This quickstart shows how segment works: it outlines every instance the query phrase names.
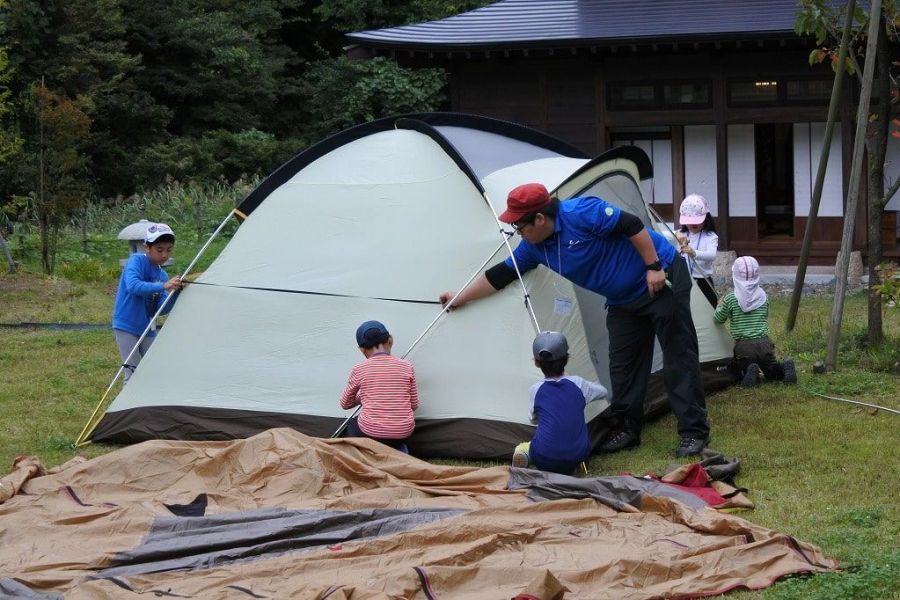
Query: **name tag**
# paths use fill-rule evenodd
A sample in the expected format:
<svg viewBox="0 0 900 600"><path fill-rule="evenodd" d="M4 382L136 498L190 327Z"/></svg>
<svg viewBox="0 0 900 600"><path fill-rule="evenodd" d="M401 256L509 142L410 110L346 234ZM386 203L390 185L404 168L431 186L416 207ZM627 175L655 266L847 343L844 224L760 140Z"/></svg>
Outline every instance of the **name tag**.
<svg viewBox="0 0 900 600"><path fill-rule="evenodd" d="M574 302L572 299L565 297L557 297L554 301L554 313L561 316L568 316L572 311L574 307Z"/></svg>

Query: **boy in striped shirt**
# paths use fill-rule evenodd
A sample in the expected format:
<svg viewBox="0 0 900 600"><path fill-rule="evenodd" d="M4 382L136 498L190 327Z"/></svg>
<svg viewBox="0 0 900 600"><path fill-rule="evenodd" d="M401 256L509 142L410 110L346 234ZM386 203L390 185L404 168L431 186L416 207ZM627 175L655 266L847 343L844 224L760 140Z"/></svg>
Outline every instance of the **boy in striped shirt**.
<svg viewBox="0 0 900 600"><path fill-rule="evenodd" d="M394 448L405 451L405 441L412 433L415 425L413 413L418 407L417 383L412 363L391 355L393 339L384 325L377 321L366 321L357 328L356 337L359 349L366 359L352 368L345 390L340 397L340 405L345 410L358 405L362 407L359 416L351 420L346 429L350 437L369 437Z"/></svg>
<svg viewBox="0 0 900 600"><path fill-rule="evenodd" d="M735 341L733 368L736 376L741 378L741 386L755 386L759 381L760 370L767 380L772 381L779 380L791 384L797 384L796 370L793 361L789 359L780 362L776 360L773 341L769 338L768 315L768 300L765 291L759 287L759 264L751 255L737 258L732 268L734 290L726 295L719 303L713 316L717 322L722 323L730 319L730 332Z"/></svg>

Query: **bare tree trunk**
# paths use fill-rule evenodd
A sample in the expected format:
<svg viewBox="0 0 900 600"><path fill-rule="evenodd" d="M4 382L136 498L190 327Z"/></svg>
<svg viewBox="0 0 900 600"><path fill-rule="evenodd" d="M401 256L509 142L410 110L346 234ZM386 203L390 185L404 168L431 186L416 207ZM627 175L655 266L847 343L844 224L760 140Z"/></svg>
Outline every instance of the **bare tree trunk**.
<svg viewBox="0 0 900 600"><path fill-rule="evenodd" d="M52 267L50 257L50 246L49 242L50 238L50 226L49 217L46 213L39 216L39 225L41 248L41 261L43 273L47 275L52 274Z"/></svg>
<svg viewBox="0 0 900 600"><path fill-rule="evenodd" d="M867 245L869 282L868 287L868 345L877 346L883 342L882 301L880 296L872 287L881 283L878 269L883 257L881 234L885 191L884 186L884 167L889 129L891 98L890 70L891 62L886 35L881 34L878 39L876 52L878 75L878 85L872 94L878 99L877 118L869 123L869 133L867 137L867 147L869 158L868 197ZM885 29L884 17L882 13L880 27L881 32Z"/></svg>
<svg viewBox="0 0 900 600"><path fill-rule="evenodd" d="M835 295L831 329L827 347L826 368L833 370L836 366L843 310L847 284L847 273L852 245L862 166L862 156L865 143L865 134L875 68L878 37L883 34L880 28L881 0L872 0L864 71L857 114L848 196L845 208L845 216L841 247L835 271L836 278Z"/></svg>
<svg viewBox="0 0 900 600"><path fill-rule="evenodd" d="M786 321L786 328L788 332L794 329L811 249L814 228L819 209L833 133L834 125L838 117L838 111L841 101L843 78L851 33L855 4L855 0L849 0L846 9L847 13L839 50L838 67L835 72L826 125L820 158L803 240L789 310Z"/></svg>
<svg viewBox="0 0 900 600"><path fill-rule="evenodd" d="M17 270L17 264L14 260L9 249L7 242L0 232L0 249L1 247L4 254L9 265L9 273L14 274Z"/></svg>

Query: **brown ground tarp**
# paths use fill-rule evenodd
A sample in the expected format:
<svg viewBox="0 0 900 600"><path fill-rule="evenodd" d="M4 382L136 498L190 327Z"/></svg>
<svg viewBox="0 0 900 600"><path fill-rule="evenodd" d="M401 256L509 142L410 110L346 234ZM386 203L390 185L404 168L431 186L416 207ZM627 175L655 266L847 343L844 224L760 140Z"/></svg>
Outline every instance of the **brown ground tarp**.
<svg viewBox="0 0 900 600"><path fill-rule="evenodd" d="M117 599L143 595L190 598L473 599L531 598L548 599L632 599L698 597L739 587L760 588L789 573L826 571L837 567L815 547L712 509L694 509L670 498L634 492L619 477L602 489L623 489L621 512L590 497L533 502L527 488L509 490L511 470L505 467L481 468L437 466L412 458L365 439L314 439L288 429L274 429L245 440L226 442L146 442L48 473L27 459L0 484L0 546L0 595L15 597Z"/></svg>

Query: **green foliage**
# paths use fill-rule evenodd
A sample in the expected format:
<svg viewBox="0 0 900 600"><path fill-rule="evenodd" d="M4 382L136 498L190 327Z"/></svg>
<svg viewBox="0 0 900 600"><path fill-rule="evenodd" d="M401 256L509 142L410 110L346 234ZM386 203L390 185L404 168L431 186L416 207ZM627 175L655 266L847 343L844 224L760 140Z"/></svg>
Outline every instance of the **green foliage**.
<svg viewBox="0 0 900 600"><path fill-rule="evenodd" d="M245 176L266 175L303 147L303 142L294 140L278 141L273 134L254 129L235 132L217 130L205 133L200 138L180 137L165 143L156 144L145 149L134 163L135 178L139 188L152 189L167 178L184 181L213 181L222 176L231 183Z"/></svg>
<svg viewBox="0 0 900 600"><path fill-rule="evenodd" d="M84 198L96 205L116 205L139 190L153 190L166 181L199 182L234 181L268 174L311 142L347 127L387 115L440 109L445 102L446 74L440 69L406 70L389 60L353 61L342 58L345 32L440 18L487 4L489 0L402 0L397 2L346 0L312 3L301 0L258 0L248 3L214 0L64 0L0 0L0 114L0 165L9 165L0 179L0 209L9 230L44 228L47 241L46 258L52 269L53 232L84 209ZM79 201L43 223L38 167L40 124L51 119L49 112L37 119L34 86L46 87L45 107L73 120L78 110L90 126L80 141L50 157L59 173L45 172L47 186L56 185L55 197Z"/></svg>
<svg viewBox="0 0 900 600"><path fill-rule="evenodd" d="M896 263L885 262L876 267L880 275L881 283L872 286L872 290L890 307L896 307L900 299L900 266Z"/></svg>
<svg viewBox="0 0 900 600"><path fill-rule="evenodd" d="M796 600L800 598L808 598L818 600L883 600L896 597L897 574L900 569L900 552L895 551L883 556L866 557L866 562L837 573L829 573L818 575L813 578L805 577L793 577L777 582L770 592L765 594L766 600Z"/></svg>
<svg viewBox="0 0 900 600"><path fill-rule="evenodd" d="M128 31L129 46L141 54L145 68L136 76L140 87L174 112L168 131L177 136L184 135L199 138L207 131L216 130L237 131L262 127L271 113L290 109L279 102L293 89L295 75L291 71L300 61L297 53L282 40L282 30L302 4L302 0L258 0L250 3L203 0L187 3L176 0L145 1L141 0L122 0Z"/></svg>
<svg viewBox="0 0 900 600"><path fill-rule="evenodd" d="M99 260L80 255L76 255L71 258L60 256L60 267L58 271L61 276L72 281L83 283L101 283L113 280L119 275L119 269Z"/></svg>
<svg viewBox="0 0 900 600"><path fill-rule="evenodd" d="M446 73L437 69L404 69L391 60L383 58L361 61L342 57L335 59L319 61L312 66L304 77L303 85L309 100L306 108L309 115L318 115L318 121L312 131L315 137L321 137L359 123L396 114L435 110L439 108L444 100L443 89L446 83Z"/></svg>
<svg viewBox="0 0 900 600"><path fill-rule="evenodd" d="M6 47L0 45L0 167L11 161L20 149L22 141L9 126L7 122L7 116L11 109L11 91L8 86L13 74L12 68L9 61ZM5 24L0 18L0 39L5 39ZM7 0L0 0L0 15L2 15Z"/></svg>

